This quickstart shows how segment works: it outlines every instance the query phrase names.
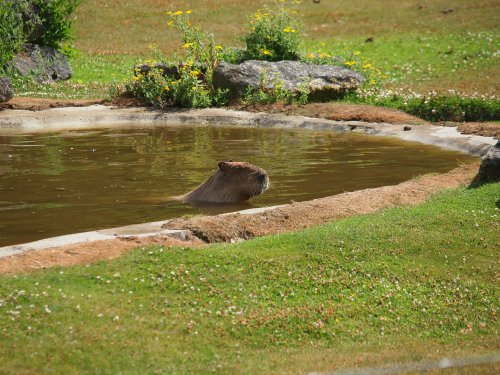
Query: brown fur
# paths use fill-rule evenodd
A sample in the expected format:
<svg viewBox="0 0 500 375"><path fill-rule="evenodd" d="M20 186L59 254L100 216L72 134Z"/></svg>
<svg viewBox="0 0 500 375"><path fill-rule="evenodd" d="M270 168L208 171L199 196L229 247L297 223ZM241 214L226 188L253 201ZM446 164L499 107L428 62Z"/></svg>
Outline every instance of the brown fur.
<svg viewBox="0 0 500 375"><path fill-rule="evenodd" d="M219 161L217 171L196 189L180 197L181 201L192 203L204 202L211 203L234 203L245 202L254 196L262 194L269 187L269 178L266 172L262 169L247 162Z"/></svg>

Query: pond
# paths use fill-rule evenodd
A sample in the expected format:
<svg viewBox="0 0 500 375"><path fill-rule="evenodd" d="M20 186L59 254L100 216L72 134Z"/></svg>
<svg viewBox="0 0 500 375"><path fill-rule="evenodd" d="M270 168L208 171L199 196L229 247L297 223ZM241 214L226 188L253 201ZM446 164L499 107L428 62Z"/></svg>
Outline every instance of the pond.
<svg viewBox="0 0 500 375"><path fill-rule="evenodd" d="M324 131L197 126L177 126L138 129L130 128L89 131L70 131L56 134L18 135L0 136L0 246L27 242L52 236L204 213L210 214L312 199L344 192L399 183L424 173L449 171L460 163L476 160L471 156L434 147L387 138ZM171 198L190 191L206 179L216 169L218 160L248 161L265 169L269 174L272 186L264 195L255 198L247 205L194 207Z"/></svg>

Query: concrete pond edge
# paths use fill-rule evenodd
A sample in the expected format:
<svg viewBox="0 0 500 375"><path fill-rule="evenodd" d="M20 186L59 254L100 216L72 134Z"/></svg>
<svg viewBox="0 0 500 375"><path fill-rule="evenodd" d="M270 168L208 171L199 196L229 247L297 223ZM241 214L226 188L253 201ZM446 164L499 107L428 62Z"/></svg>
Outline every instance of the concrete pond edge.
<svg viewBox="0 0 500 375"><path fill-rule="evenodd" d="M56 108L39 111L13 110L0 111L0 135L26 134L81 130L118 128L123 126L134 127L179 126L183 125L261 127L266 128L326 130L341 132L353 132L379 136L395 137L403 140L438 146L442 148L459 151L476 156L483 156L496 142L495 138L472 135L465 135L458 132L456 128L430 125L416 125L377 123L372 123L357 121L339 121L288 115L249 112L221 109L172 110L162 111L145 108L117 108L100 105L93 105L88 107L72 107ZM67 235L50 238L24 244L0 247L0 258L19 254L29 250L38 250L103 240L112 240L131 237L140 238L156 236L165 236L185 241L192 236L189 230L165 229L161 226L169 220L161 221ZM239 211L242 215L275 210L278 206Z"/></svg>

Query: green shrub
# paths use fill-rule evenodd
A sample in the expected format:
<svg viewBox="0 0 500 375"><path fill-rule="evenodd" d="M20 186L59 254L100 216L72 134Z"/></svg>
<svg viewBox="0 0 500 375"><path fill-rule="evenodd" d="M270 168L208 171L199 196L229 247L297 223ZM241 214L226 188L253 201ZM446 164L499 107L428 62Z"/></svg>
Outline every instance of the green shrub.
<svg viewBox="0 0 500 375"><path fill-rule="evenodd" d="M67 54L71 53L71 49L63 43L71 40L71 28L73 19L70 16L82 0L28 0L24 1L6 0L0 0L0 71L6 72L8 63L17 52L21 50L23 43L29 42L43 46L53 47Z"/></svg>
<svg viewBox="0 0 500 375"><path fill-rule="evenodd" d="M288 60L298 60L300 52L302 24L297 16L297 11L288 7L287 2L283 1L277 1L274 8L267 7L263 10L259 10L249 18L249 32L244 38L246 45L246 53L245 57L247 60L252 59L273 61Z"/></svg>
<svg viewBox="0 0 500 375"><path fill-rule="evenodd" d="M451 93L451 95L439 95L434 92L426 94L420 94L409 91L410 92L375 89L370 89L351 94L345 99L350 102L375 105L393 108L400 110L428 121L436 122L441 121L453 121L457 122L472 121L496 121L500 120L500 101L493 97L478 97L471 95L456 93Z"/></svg>
<svg viewBox="0 0 500 375"><path fill-rule="evenodd" d="M409 100L405 103L398 102L398 108L408 113L429 121L454 121L458 122L471 121L489 121L500 120L500 102L497 100L487 100L475 98L464 98L457 96L436 96L426 100L414 98Z"/></svg>
<svg viewBox="0 0 500 375"><path fill-rule="evenodd" d="M214 68L224 54L223 47L216 44L212 34L201 31L197 26L193 26L190 21L191 10L185 11L168 12L171 18L167 25L182 32L182 41L181 48L186 52L181 56L174 56L178 60L183 62L178 63L177 76L164 76L161 69L154 68L155 61L149 61L151 69L147 74L137 74L132 83L127 85L127 89L135 96L147 103L162 108L170 105L191 108L200 108L225 105L229 100L229 90L214 89L212 82Z"/></svg>
<svg viewBox="0 0 500 375"><path fill-rule="evenodd" d="M11 60L15 53L19 51L23 43L26 39L26 35L24 31L22 16L21 7L23 4L16 4L12 1L2 0L0 2L0 72L6 68L7 63Z"/></svg>
<svg viewBox="0 0 500 375"><path fill-rule="evenodd" d="M39 9L39 14L38 14L40 25L43 31L40 36L33 41L33 43L54 48L61 50L64 43L72 39L71 30L73 19L70 17L82 0L31 0L32 4Z"/></svg>
<svg viewBox="0 0 500 375"><path fill-rule="evenodd" d="M155 67L155 62L150 62L150 71L146 74L139 73L134 77L133 82L126 84L127 91L145 103L161 108L172 106L188 108L205 108L211 106L218 106L227 105L229 98L229 91L210 88L200 78L202 72L190 62L178 65L178 74L176 77L164 75L162 69Z"/></svg>

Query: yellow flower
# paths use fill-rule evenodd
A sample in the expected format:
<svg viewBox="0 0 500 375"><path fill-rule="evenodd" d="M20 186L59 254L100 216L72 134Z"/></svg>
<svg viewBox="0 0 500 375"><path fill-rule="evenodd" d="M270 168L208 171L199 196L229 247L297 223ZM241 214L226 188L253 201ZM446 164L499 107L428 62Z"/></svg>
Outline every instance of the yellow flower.
<svg viewBox="0 0 500 375"><path fill-rule="evenodd" d="M290 27L286 27L286 28L282 30L286 33L295 33L296 31L296 30Z"/></svg>
<svg viewBox="0 0 500 375"><path fill-rule="evenodd" d="M174 16L183 14L183 11L177 11L171 14Z"/></svg>
<svg viewBox="0 0 500 375"><path fill-rule="evenodd" d="M260 50L261 54L264 55L272 55L271 51L268 50L264 48Z"/></svg>
<svg viewBox="0 0 500 375"><path fill-rule="evenodd" d="M362 65L363 70L364 69L368 69L372 67L372 65L368 63L366 63Z"/></svg>
<svg viewBox="0 0 500 375"><path fill-rule="evenodd" d="M373 80L370 81L372 85L375 85L376 84L376 80L371 79Z"/></svg>
<svg viewBox="0 0 500 375"><path fill-rule="evenodd" d="M358 62L354 61L346 61L344 64L348 66L352 66L356 64Z"/></svg>
<svg viewBox="0 0 500 375"><path fill-rule="evenodd" d="M169 86L167 84L163 89L163 90L168 92L169 91L171 90Z"/></svg>
<svg viewBox="0 0 500 375"><path fill-rule="evenodd" d="M190 48L193 44L194 43L186 43L182 45L182 48L186 49Z"/></svg>
<svg viewBox="0 0 500 375"><path fill-rule="evenodd" d="M192 10L188 10L187 9L186 14L191 14L192 12Z"/></svg>
<svg viewBox="0 0 500 375"><path fill-rule="evenodd" d="M312 53L311 53L307 56L312 59L316 56Z"/></svg>
<svg viewBox="0 0 500 375"><path fill-rule="evenodd" d="M356 56L360 55L362 53L359 51L355 51L354 54Z"/></svg>
<svg viewBox="0 0 500 375"><path fill-rule="evenodd" d="M214 50L221 50L224 48L220 45L216 45L214 48L216 49Z"/></svg>
<svg viewBox="0 0 500 375"><path fill-rule="evenodd" d="M193 70L189 73L194 77L196 77L201 73L197 70Z"/></svg>

